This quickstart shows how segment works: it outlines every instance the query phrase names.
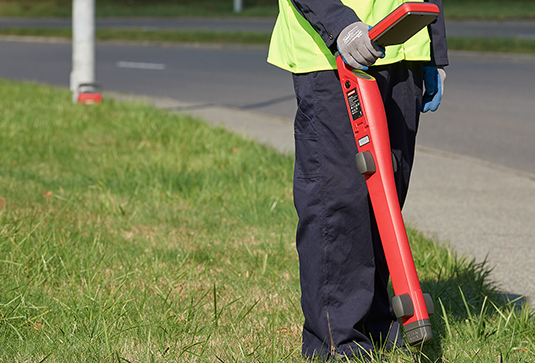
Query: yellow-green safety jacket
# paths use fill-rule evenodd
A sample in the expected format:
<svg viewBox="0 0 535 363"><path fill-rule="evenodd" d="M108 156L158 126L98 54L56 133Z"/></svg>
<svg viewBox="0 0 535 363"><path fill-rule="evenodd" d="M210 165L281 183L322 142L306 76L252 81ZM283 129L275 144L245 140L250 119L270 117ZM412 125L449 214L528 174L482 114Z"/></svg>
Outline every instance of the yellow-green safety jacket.
<svg viewBox="0 0 535 363"><path fill-rule="evenodd" d="M327 46L324 40L307 20L299 13L290 0L279 0L279 14L273 31L268 54L268 62L283 69L296 73L306 73L315 71L336 69L336 62L332 52ZM404 60L415 61L430 61L430 39L428 30L425 28L410 39L405 44L386 47L386 57L377 60L376 65L390 64ZM405 1L401 0L341 0L343 4L354 10L359 19L369 25L374 25Z"/></svg>

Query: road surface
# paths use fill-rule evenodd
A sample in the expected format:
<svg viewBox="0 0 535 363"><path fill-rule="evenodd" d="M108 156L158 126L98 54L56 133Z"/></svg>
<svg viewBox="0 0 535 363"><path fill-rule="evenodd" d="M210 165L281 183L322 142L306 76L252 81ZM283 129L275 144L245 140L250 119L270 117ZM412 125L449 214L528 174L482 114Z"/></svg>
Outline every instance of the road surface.
<svg viewBox="0 0 535 363"><path fill-rule="evenodd" d="M488 255L491 266L495 267L493 276L508 292L535 296L535 271L533 245L535 233L535 162L533 141L535 137L535 92L531 83L535 76L535 57L453 52L447 78L445 98L438 113L422 116L418 143L420 147L408 204L405 210L408 220L414 221L417 227L443 240L449 240L458 251L469 253L481 260ZM105 91L115 91L175 100L167 105L172 109L193 112L209 109L216 110L211 120L225 113L248 116L246 122L257 128L266 120L276 120L286 132L283 142L291 149L291 120L296 109L290 75L266 63L266 49L262 47L171 45L137 45L107 42L97 46L97 77ZM71 49L69 43L24 42L0 40L0 78L32 80L67 87L71 68Z"/></svg>

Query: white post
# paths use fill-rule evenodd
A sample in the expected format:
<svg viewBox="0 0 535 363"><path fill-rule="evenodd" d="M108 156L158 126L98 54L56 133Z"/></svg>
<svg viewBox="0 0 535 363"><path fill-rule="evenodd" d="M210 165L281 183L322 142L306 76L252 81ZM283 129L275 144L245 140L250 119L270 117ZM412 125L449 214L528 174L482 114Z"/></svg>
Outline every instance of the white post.
<svg viewBox="0 0 535 363"><path fill-rule="evenodd" d="M242 7L243 1L241 0L234 0L234 12L236 13L240 13L242 11Z"/></svg>
<svg viewBox="0 0 535 363"><path fill-rule="evenodd" d="M73 0L72 27L72 70L70 78L70 88L73 93L73 102L77 104L79 89L81 84L95 84L95 0Z"/></svg>

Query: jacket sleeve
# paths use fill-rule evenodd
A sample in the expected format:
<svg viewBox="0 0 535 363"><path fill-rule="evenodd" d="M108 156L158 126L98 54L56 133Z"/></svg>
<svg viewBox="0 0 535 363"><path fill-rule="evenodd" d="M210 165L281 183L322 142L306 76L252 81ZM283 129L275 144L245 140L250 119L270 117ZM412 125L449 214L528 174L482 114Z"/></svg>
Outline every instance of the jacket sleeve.
<svg viewBox="0 0 535 363"><path fill-rule="evenodd" d="M328 48L334 51L336 46L336 40L341 31L350 24L360 20L352 9L342 4L340 0L291 0L293 5L297 10L313 27L323 39Z"/></svg>
<svg viewBox="0 0 535 363"><path fill-rule="evenodd" d="M360 20L354 11L350 8L342 4L340 0L291 0L293 5L296 9L314 28L322 38L327 46L333 51L335 50L336 40L341 31L347 26L352 23ZM440 16L429 26L429 30L432 44L431 51L431 64L439 66L445 66L449 64L447 52L447 48L445 26L442 4L442 0L427 0L428 2L436 4L440 9Z"/></svg>
<svg viewBox="0 0 535 363"><path fill-rule="evenodd" d="M449 63L447 51L446 33L444 16L443 11L442 0L429 0L427 1L436 5L440 8L440 15L433 23L428 26L432 44L431 49L431 64L439 66L447 66Z"/></svg>

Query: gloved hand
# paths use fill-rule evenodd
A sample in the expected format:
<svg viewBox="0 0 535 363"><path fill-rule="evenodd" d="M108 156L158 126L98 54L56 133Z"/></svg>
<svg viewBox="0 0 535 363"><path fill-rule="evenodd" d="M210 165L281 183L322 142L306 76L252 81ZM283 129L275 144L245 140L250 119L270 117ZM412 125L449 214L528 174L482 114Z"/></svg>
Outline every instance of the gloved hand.
<svg viewBox="0 0 535 363"><path fill-rule="evenodd" d="M424 72L423 77L424 81L425 91L423 98L422 107L422 112L426 112L431 111L433 112L437 110L440 104L442 97L444 93L444 81L446 77L445 71L443 67L429 66L424 66Z"/></svg>
<svg viewBox="0 0 535 363"><path fill-rule="evenodd" d="M337 44L338 50L343 58L344 62L355 69L362 70L367 70L378 58L382 58L385 54L383 49L372 41L369 37L368 32L370 27L366 24L360 21L351 24L342 30L337 39Z"/></svg>

